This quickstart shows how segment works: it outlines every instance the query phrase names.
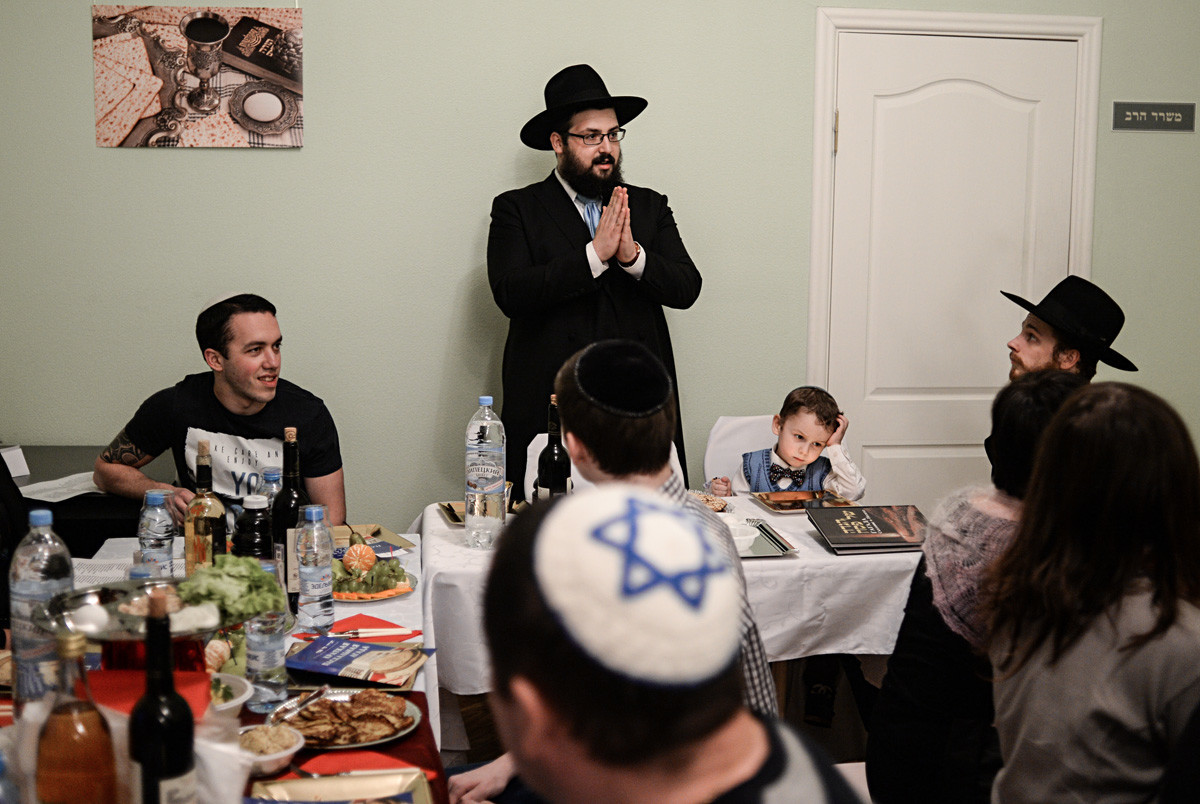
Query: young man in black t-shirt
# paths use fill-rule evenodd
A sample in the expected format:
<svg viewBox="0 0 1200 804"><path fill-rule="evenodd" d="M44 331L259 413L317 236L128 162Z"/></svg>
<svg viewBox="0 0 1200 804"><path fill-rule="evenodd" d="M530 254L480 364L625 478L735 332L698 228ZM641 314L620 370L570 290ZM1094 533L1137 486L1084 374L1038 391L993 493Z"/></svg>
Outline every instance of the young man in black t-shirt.
<svg viewBox="0 0 1200 804"><path fill-rule="evenodd" d="M95 462L94 481L103 491L140 499L149 488L173 489L174 512L180 519L194 494L196 443L207 438L213 459L213 490L227 498L240 498L257 490L264 467L281 465L284 426L297 427L301 452L301 472L311 502L327 506L331 524L343 524L346 510L343 473L337 430L330 414L321 399L280 377L282 336L272 303L254 294L240 294L220 300L203 309L196 322L196 337L210 372L192 375L148 398ZM168 448L172 450L179 486L152 481L140 469Z"/></svg>

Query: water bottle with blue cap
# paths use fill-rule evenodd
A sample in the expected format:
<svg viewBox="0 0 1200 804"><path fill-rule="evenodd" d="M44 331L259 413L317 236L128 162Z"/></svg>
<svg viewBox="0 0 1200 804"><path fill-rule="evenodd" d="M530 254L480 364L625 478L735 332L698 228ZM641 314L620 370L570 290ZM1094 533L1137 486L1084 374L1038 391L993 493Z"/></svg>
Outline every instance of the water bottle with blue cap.
<svg viewBox="0 0 1200 804"><path fill-rule="evenodd" d="M170 500L174 492L162 489L151 489L145 492L143 507L140 514L137 533L142 556L142 563L148 566L155 577L171 577L173 573L173 545L176 532L176 528L170 509Z"/></svg>

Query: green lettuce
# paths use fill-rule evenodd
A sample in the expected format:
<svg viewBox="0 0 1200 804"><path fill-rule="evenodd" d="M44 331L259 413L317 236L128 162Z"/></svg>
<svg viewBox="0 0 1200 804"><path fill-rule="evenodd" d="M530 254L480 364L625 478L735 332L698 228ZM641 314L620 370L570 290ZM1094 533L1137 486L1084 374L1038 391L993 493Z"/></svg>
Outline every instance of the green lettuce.
<svg viewBox="0 0 1200 804"><path fill-rule="evenodd" d="M190 577L178 585L178 593L186 604L213 602L220 608L223 623L241 622L266 612L286 610L286 599L275 575L262 569L258 559L250 557L240 557L224 554L215 557L214 566L200 568Z"/></svg>

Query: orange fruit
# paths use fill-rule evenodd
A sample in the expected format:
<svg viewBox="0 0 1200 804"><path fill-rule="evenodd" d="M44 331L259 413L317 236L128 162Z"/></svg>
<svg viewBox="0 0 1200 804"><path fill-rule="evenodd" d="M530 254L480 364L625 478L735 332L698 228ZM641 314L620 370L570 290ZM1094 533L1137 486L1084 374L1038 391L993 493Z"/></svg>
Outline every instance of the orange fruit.
<svg viewBox="0 0 1200 804"><path fill-rule="evenodd" d="M375 552L368 546L364 544L355 544L348 548L342 559L343 566L349 571L365 573L373 567L377 559Z"/></svg>

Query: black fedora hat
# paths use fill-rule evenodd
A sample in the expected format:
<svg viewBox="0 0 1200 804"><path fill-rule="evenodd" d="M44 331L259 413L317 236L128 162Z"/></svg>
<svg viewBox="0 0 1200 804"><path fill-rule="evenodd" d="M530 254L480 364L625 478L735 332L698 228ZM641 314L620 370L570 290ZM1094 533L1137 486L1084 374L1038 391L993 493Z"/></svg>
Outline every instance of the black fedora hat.
<svg viewBox="0 0 1200 804"><path fill-rule="evenodd" d="M1065 340L1086 353L1094 355L1102 362L1122 370L1137 371L1137 367L1128 359L1110 347L1122 328L1125 317L1119 305L1102 289L1085 279L1071 274L1061 281L1036 305L1017 295L1001 290L1003 295L1027 310L1062 334Z"/></svg>
<svg viewBox="0 0 1200 804"><path fill-rule="evenodd" d="M646 108L648 102L643 98L631 96L611 96L599 74L590 65L580 64L565 68L549 79L544 90L546 109L529 120L521 129L520 138L525 145L538 150L551 150L550 135L565 116L584 109L613 108L620 126L634 118Z"/></svg>

